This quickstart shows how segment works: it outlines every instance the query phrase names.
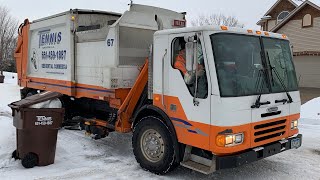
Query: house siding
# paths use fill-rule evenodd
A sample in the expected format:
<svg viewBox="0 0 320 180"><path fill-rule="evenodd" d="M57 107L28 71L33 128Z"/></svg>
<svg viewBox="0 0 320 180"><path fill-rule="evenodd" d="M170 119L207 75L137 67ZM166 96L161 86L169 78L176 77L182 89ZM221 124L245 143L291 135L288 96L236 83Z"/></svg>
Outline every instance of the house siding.
<svg viewBox="0 0 320 180"><path fill-rule="evenodd" d="M268 27L267 31L270 31L274 26L275 28L276 23L276 20L269 20L268 23Z"/></svg>
<svg viewBox="0 0 320 180"><path fill-rule="evenodd" d="M302 28L302 19L298 20L291 20L280 29L276 33L286 34L290 40L293 45L293 52L312 51L320 51L320 17L318 17L313 19L313 25L312 27L308 27Z"/></svg>
<svg viewBox="0 0 320 180"><path fill-rule="evenodd" d="M294 10L295 14L289 15L288 19L286 19L279 25L273 26L277 23L271 20L275 20L279 13L285 10L291 12L296 8L286 0L282 0L273 10L268 13L272 18L267 22L266 26L268 31L272 30L273 32L287 35L290 41L293 46L294 57L293 58L300 87L313 88L320 88L320 8L315 7L314 5L307 1L299 6L299 10L295 11ZM306 14L310 14L312 18L311 25L307 27L303 27L303 19Z"/></svg>
<svg viewBox="0 0 320 180"><path fill-rule="evenodd" d="M265 16L271 16L271 20L269 20L261 25L261 29L265 31L270 31L274 26L275 28L277 18L280 13L284 11L289 11L289 12L293 11L296 7L296 6L292 4L292 3L287 0L283 0L279 2L279 4L273 8L270 12L265 14Z"/></svg>
<svg viewBox="0 0 320 180"><path fill-rule="evenodd" d="M283 11L287 11L291 12L292 11L297 7L295 6L287 0L282 0L271 12L266 15L270 15L271 17L276 19L281 12Z"/></svg>
<svg viewBox="0 0 320 180"><path fill-rule="evenodd" d="M297 76L299 83L299 87L319 88L320 88L320 70L319 72L320 66L320 56L295 56L293 60L295 65Z"/></svg>

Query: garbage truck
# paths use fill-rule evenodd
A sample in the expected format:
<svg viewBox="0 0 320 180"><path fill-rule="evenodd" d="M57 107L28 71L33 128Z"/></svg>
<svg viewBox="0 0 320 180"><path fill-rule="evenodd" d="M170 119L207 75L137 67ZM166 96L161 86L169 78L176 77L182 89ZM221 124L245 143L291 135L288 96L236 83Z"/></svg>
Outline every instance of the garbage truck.
<svg viewBox="0 0 320 180"><path fill-rule="evenodd" d="M157 174L164 174L171 171L180 165L205 174L209 174L222 169L233 168L269 157L287 150L299 148L302 142L302 136L299 132L298 125L301 104L295 69L293 62L290 42L287 35L249 29L218 26L186 27L186 13L177 12L161 8L135 4L131 4L130 9L122 14L111 12L75 9L31 22L27 20L20 26L17 47L15 53L19 85L24 88L20 91L22 98L43 91L59 92L64 95L60 100L66 112L65 119L66 123L75 117L82 117L82 128L95 139L105 138L111 132L126 133L132 132L132 145L135 158L142 168Z"/></svg>

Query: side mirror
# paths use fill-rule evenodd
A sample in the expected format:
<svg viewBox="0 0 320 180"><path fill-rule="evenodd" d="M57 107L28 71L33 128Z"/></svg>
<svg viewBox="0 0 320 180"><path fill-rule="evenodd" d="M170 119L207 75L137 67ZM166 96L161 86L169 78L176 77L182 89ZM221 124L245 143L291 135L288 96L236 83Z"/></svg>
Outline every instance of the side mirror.
<svg viewBox="0 0 320 180"><path fill-rule="evenodd" d="M186 48L186 68L188 72L193 71L194 57L194 43L192 42L187 42L185 46Z"/></svg>

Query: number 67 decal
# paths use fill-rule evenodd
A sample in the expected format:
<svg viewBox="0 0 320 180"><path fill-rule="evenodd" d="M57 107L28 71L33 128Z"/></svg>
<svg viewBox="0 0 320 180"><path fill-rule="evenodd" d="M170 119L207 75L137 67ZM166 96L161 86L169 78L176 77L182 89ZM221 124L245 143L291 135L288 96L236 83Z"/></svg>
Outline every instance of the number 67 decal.
<svg viewBox="0 0 320 180"><path fill-rule="evenodd" d="M107 39L107 46L110 47L114 45L114 39Z"/></svg>

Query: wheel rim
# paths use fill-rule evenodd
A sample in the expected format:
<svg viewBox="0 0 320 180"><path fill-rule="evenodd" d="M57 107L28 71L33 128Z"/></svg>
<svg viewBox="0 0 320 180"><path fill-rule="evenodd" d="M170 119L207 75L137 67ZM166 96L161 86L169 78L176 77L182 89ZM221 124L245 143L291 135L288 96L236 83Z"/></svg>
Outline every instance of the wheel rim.
<svg viewBox="0 0 320 180"><path fill-rule="evenodd" d="M152 162L158 162L163 158L164 152L164 148L165 148L163 139L159 133L155 130L154 129L150 129L146 131L145 131L142 135L140 142L142 153L146 159Z"/></svg>

